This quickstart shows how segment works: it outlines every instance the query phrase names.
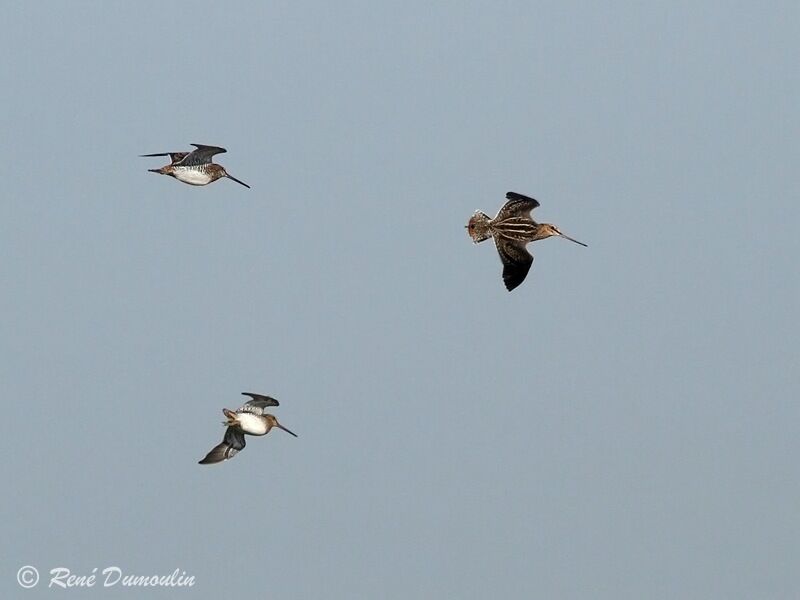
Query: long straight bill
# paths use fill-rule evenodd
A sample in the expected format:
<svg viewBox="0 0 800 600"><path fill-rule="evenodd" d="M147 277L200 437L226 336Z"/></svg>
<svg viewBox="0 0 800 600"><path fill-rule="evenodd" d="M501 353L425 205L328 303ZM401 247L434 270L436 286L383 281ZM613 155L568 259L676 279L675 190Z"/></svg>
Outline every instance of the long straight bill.
<svg viewBox="0 0 800 600"><path fill-rule="evenodd" d="M299 437L294 433L285 427L278 423L276 423L275 426L290 434L295 437Z"/></svg>
<svg viewBox="0 0 800 600"><path fill-rule="evenodd" d="M228 174L226 176L236 182L250 189L250 186L247 184L243 182Z"/></svg>
<svg viewBox="0 0 800 600"><path fill-rule="evenodd" d="M577 244L581 245L585 247L588 247L588 245L584 243L570 237L560 232L559 236L564 238Z"/></svg>

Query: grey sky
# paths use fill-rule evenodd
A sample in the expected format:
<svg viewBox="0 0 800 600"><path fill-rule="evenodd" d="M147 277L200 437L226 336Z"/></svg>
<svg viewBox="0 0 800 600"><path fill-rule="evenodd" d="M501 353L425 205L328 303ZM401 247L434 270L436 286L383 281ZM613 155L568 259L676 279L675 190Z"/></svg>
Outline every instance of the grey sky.
<svg viewBox="0 0 800 600"><path fill-rule="evenodd" d="M64 590L21 590L14 579L19 566L67 567L79 575L114 564L134 575L184 570L198 580L186 597L351 598L796 598L800 587L798 307L799 16L797 3L418 3L192 3L43 3L6 5L1 66L4 201L0 203L1 346L0 387L4 401L2 598L53 598ZM525 284L509 295L491 241L474 247L462 227L476 207L493 215L511 189L539 199L536 217L589 244L587 249L555 238L531 245L536 260ZM242 390L272 394L282 402L274 412L299 438L275 431L221 466L195 464L223 435L221 407L238 407ZM162 163L138 154L183 149L193 142L225 146L218 161L253 189L224 180L199 189L146 172ZM95 588L72 597L139 597L137 590Z"/></svg>

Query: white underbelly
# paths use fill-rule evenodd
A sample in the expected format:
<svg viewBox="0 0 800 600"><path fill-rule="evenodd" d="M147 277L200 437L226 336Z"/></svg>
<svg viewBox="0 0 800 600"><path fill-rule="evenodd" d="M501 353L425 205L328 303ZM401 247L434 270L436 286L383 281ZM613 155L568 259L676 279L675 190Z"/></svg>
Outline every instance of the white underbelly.
<svg viewBox="0 0 800 600"><path fill-rule="evenodd" d="M199 186L205 185L211 182L211 177L206 173L202 171L193 169L176 169L174 173L177 179L187 184Z"/></svg>
<svg viewBox="0 0 800 600"><path fill-rule="evenodd" d="M266 434L267 430L266 422L257 416L249 413L241 413L236 416L240 427L245 433L258 436Z"/></svg>

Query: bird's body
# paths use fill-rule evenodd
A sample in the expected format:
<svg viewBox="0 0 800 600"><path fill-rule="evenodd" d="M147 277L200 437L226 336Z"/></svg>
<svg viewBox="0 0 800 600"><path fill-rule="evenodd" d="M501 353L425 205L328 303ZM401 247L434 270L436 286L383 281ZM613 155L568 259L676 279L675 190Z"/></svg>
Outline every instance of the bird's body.
<svg viewBox="0 0 800 600"><path fill-rule="evenodd" d="M190 185L201 186L206 185L224 176L220 172L221 166L211 163L203 165L187 166L174 166L170 165L171 175L180 181Z"/></svg>
<svg viewBox="0 0 800 600"><path fill-rule="evenodd" d="M232 413L232 416L237 425L245 434L257 436L262 436L266 434L268 430L268 424L265 417L244 412L242 413Z"/></svg>
<svg viewBox="0 0 800 600"><path fill-rule="evenodd" d="M226 420L223 424L227 426L223 441L212 449L198 464L215 464L231 458L245 447L245 435L260 436L266 435L274 427L279 428L296 437L294 433L282 426L274 416L265 412L266 407L280 405L276 399L258 394L250 393L242 393L252 398L235 411L223 408Z"/></svg>
<svg viewBox="0 0 800 600"><path fill-rule="evenodd" d="M145 157L170 156L171 163L159 169L149 169L150 172L172 176L182 182L196 186L203 186L225 177L249 188L247 184L229 175L223 167L213 162L213 158L216 154L225 153L226 149L220 147L192 144L197 149L191 152L170 152L141 155Z"/></svg>
<svg viewBox="0 0 800 600"><path fill-rule="evenodd" d="M540 205L537 200L514 192L507 192L507 202L493 219L481 211L476 211L467 224L468 233L476 244L490 238L494 239L498 253L504 266L503 273L504 282L508 291L512 291L524 281L533 261L533 257L527 250L526 245L530 242L558 235L583 246L587 245L560 232L553 224L538 224L531 218L531 211Z"/></svg>

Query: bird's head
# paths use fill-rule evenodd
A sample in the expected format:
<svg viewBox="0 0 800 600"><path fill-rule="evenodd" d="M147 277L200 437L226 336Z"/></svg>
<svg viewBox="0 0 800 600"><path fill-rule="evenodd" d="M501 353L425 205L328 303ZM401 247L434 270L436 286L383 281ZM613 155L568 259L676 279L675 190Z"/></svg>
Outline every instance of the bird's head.
<svg viewBox="0 0 800 600"><path fill-rule="evenodd" d="M587 248L587 245L562 233L554 224L541 224L537 233L537 238L542 239L553 236L558 236L583 246Z"/></svg>
<svg viewBox="0 0 800 600"><path fill-rule="evenodd" d="M276 417L270 414L265 414L264 416L267 422L267 434L274 427L281 429L286 432L295 437L299 437L297 435L279 423Z"/></svg>
<svg viewBox="0 0 800 600"><path fill-rule="evenodd" d="M227 172L224 167L220 166L222 165L217 165L219 169L220 176L222 177L226 177L240 184L249 189L250 187L249 185L239 180L227 173Z"/></svg>

